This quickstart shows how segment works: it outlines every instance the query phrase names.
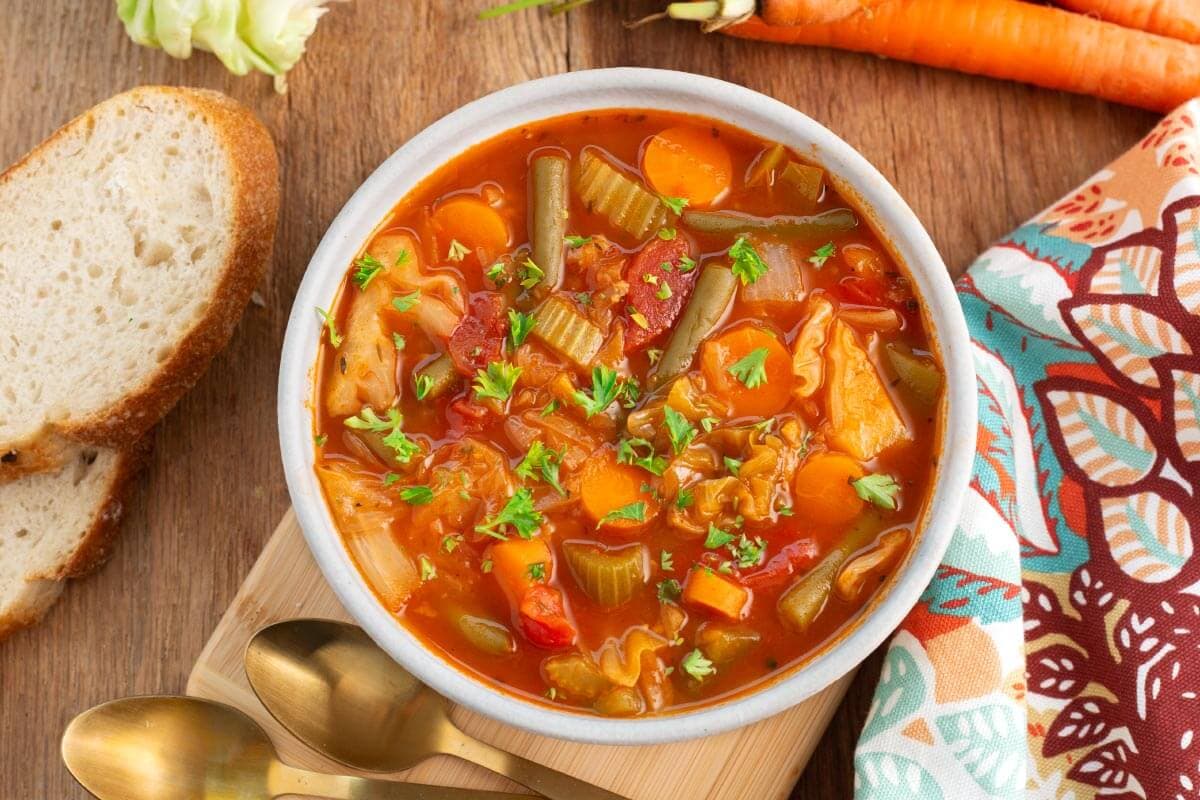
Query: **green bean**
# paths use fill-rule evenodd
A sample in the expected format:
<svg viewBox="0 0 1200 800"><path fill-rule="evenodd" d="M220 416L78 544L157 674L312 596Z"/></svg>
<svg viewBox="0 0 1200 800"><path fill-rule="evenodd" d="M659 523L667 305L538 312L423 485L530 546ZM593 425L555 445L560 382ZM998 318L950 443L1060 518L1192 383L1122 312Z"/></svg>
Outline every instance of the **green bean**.
<svg viewBox="0 0 1200 800"><path fill-rule="evenodd" d="M871 542L879 531L881 522L877 514L865 513L854 525L834 550L830 552L812 569L796 581L780 598L777 609L783 621L799 632L805 631L816 619L826 604L839 570L851 555Z"/></svg>
<svg viewBox="0 0 1200 800"><path fill-rule="evenodd" d="M761 638L760 634L752 628L742 625L726 625L719 623L706 623L698 631L695 640L697 645L710 660L719 665L731 664L741 658L760 642Z"/></svg>
<svg viewBox="0 0 1200 800"><path fill-rule="evenodd" d="M516 651L516 643L512 634L504 624L491 619L464 613L458 613L454 621L459 631L470 644L482 652L493 655L506 655Z"/></svg>
<svg viewBox="0 0 1200 800"><path fill-rule="evenodd" d="M850 209L833 209L813 216L787 216L759 217L732 211L685 211L682 217L683 224L699 233L737 235L755 232L770 234L787 240L806 241L825 241L832 235L851 231L859 224L856 215Z"/></svg>
<svg viewBox="0 0 1200 800"><path fill-rule="evenodd" d="M435 359L416 370L414 374L414 385L419 391L423 383L427 383L427 387L420 399L424 401L430 401L442 395L457 383L459 375L449 354L443 353Z"/></svg>
<svg viewBox="0 0 1200 800"><path fill-rule="evenodd" d="M544 272L543 284L553 290L559 286L563 277L564 245L568 212L568 163L565 158L555 155L544 155L534 159L531 165L529 178L531 211L530 215L531 231L532 259Z"/></svg>
<svg viewBox="0 0 1200 800"><path fill-rule="evenodd" d="M621 606L632 598L637 589L645 583L647 557L645 547L639 544L612 550L595 543L577 542L566 542L563 546L563 553L576 581L585 594L603 608L610 609Z"/></svg>
<svg viewBox="0 0 1200 800"><path fill-rule="evenodd" d="M932 360L918 356L906 348L894 342L886 346L885 351L890 363L900 380L920 403L926 406L932 406L937 399L942 383L942 375Z"/></svg>
<svg viewBox="0 0 1200 800"><path fill-rule="evenodd" d="M702 269L694 291L686 308L674 330L651 378L652 387L658 387L687 370L691 364L701 343L713 330L725 314L736 291L737 280L728 267L709 264Z"/></svg>

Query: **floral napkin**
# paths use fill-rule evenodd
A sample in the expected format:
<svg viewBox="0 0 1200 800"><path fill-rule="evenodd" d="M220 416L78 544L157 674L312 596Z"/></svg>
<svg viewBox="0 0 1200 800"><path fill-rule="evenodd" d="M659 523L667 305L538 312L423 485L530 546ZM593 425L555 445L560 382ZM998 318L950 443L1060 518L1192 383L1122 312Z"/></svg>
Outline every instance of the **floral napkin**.
<svg viewBox="0 0 1200 800"><path fill-rule="evenodd" d="M1193 556L1200 525L1200 123L1200 101L1192 101L1163 120L1143 141L1075 192L985 252L960 280L958 291L973 338L979 398L978 452L960 526L931 584L892 642L855 757L857 800L973 800L977 798L1194 798L1200 796L1200 556Z"/></svg>

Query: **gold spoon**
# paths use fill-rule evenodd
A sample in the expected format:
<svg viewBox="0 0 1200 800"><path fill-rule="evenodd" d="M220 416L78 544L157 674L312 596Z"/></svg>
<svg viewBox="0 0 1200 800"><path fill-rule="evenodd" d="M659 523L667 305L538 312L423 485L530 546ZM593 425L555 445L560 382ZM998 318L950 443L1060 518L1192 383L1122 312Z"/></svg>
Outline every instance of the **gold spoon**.
<svg viewBox="0 0 1200 800"><path fill-rule="evenodd" d="M554 800L626 800L619 795L499 749L465 734L449 720L446 701L401 667L356 626L328 620L303 619L277 623L258 632L247 646L245 665L250 684L269 712L300 740L329 758L365 771L391 772L404 770L433 755L446 754L479 764Z"/></svg>
<svg viewBox="0 0 1200 800"><path fill-rule="evenodd" d="M271 798L283 795L319 796L341 800L539 800L530 796L322 774L293 768L280 762L266 733L244 713L219 703L187 697L150 696L114 700L81 713L68 726L62 739L62 756L69 770L87 790L102 800L228 800L232 798Z"/></svg>

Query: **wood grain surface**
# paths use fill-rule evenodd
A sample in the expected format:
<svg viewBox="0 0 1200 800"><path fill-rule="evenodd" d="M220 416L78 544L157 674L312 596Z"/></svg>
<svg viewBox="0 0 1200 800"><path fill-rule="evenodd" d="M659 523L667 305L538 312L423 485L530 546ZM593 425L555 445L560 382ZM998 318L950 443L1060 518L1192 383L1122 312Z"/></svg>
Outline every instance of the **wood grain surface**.
<svg viewBox="0 0 1200 800"><path fill-rule="evenodd" d="M406 138L468 100L523 80L570 69L630 65L681 69L720 77L775 96L829 126L873 161L911 203L954 271L963 269L978 251L1133 144L1154 122L1147 114L1095 101L854 55L736 41L665 23L627 32L620 23L655 9L655 1L597 0L591 7L557 18L528 13L481 24L473 15L491 0L359 0L335 5L319 27L285 97L275 95L265 77L234 78L206 53L183 63L128 42L109 0L7 0L0 16L0 163L12 162L70 117L114 93L147 82L221 89L253 107L275 135L282 163L283 199L273 268L229 347L160 427L153 462L139 482L115 557L97 575L70 587L42 624L0 645L0 800L85 797L58 760L58 738L68 719L88 706L120 695L183 691L189 669L287 506L273 419L277 360L291 297L325 227L358 184ZM793 798L849 798L852 793L852 752L878 670L878 654L863 668Z"/></svg>

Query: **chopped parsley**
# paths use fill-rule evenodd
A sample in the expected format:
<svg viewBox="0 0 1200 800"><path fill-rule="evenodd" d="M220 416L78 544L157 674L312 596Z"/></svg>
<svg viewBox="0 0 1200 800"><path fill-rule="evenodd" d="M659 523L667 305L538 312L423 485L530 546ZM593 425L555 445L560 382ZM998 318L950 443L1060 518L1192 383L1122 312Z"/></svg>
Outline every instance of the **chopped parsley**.
<svg viewBox="0 0 1200 800"><path fill-rule="evenodd" d="M768 380L765 365L769 352L766 347L754 349L745 356L737 361L728 368L728 372L740 381L746 388L753 389L765 384Z"/></svg>
<svg viewBox="0 0 1200 800"><path fill-rule="evenodd" d="M741 280L742 285L749 285L758 281L768 270L767 264L745 237L739 237L732 247L728 251L731 262L731 268L734 275Z"/></svg>
<svg viewBox="0 0 1200 800"><path fill-rule="evenodd" d="M520 285L524 288L529 289L537 285L545 276L544 271L534 262L530 258L526 258L522 265Z"/></svg>
<svg viewBox="0 0 1200 800"><path fill-rule="evenodd" d="M568 247L575 249L579 248L591 242L593 238L589 236L567 235L564 240Z"/></svg>
<svg viewBox="0 0 1200 800"><path fill-rule="evenodd" d="M657 363L663 354L663 350L658 348L651 348L646 351L647 356L650 364L653 365Z"/></svg>
<svg viewBox="0 0 1200 800"><path fill-rule="evenodd" d="M330 344L335 348L340 348L344 337L338 331L335 320L329 312L317 306L316 311L323 321L324 326L327 330Z"/></svg>
<svg viewBox="0 0 1200 800"><path fill-rule="evenodd" d="M628 306L627 311L632 322L644 330L649 330L649 322L642 312L633 306Z"/></svg>
<svg viewBox="0 0 1200 800"><path fill-rule="evenodd" d="M477 399L493 399L503 402L509 398L523 369L503 361L489 363L486 370L478 369L474 381L474 392Z"/></svg>
<svg viewBox="0 0 1200 800"><path fill-rule="evenodd" d="M657 596L660 602L671 602L676 601L682 596L682 588L678 580L674 579L667 579L657 583L656 588L657 592Z"/></svg>
<svg viewBox="0 0 1200 800"><path fill-rule="evenodd" d="M521 538L530 539L544 517L533 505L531 490L521 486L509 499L500 511L475 527L474 531L500 539L507 539L506 534L500 529L506 526L512 527Z"/></svg>
<svg viewBox="0 0 1200 800"><path fill-rule="evenodd" d="M669 241L674 240L677 234L676 229L672 227L665 227L658 230L657 236L660 240Z"/></svg>
<svg viewBox="0 0 1200 800"><path fill-rule="evenodd" d="M647 273L643 275L643 282L653 285L657 285L659 282L659 277L651 273Z"/></svg>
<svg viewBox="0 0 1200 800"><path fill-rule="evenodd" d="M352 429L385 434L382 439L382 443L395 452L397 462L408 463L413 456L420 452L419 446L406 436L401 428L403 419L399 411L394 408L388 410L386 419L380 418L372 408L368 406L363 408L359 415L347 418L343 424Z"/></svg>
<svg viewBox="0 0 1200 800"><path fill-rule="evenodd" d="M698 262L686 255L679 257L678 271L682 273L686 273L690 272L696 268Z"/></svg>
<svg viewBox="0 0 1200 800"><path fill-rule="evenodd" d="M722 548L734 541L736 537L730 533L717 528L710 523L704 543L704 548L713 550Z"/></svg>
<svg viewBox="0 0 1200 800"><path fill-rule="evenodd" d="M685 198L675 197L660 195L659 198L674 214L679 215L683 214L683 209L689 205L689 201Z"/></svg>
<svg viewBox="0 0 1200 800"><path fill-rule="evenodd" d="M421 485L414 485L403 488L400 492L400 496L403 501L410 505L425 505L431 503L434 498L433 491L429 486Z"/></svg>
<svg viewBox="0 0 1200 800"><path fill-rule="evenodd" d="M730 549L736 560L738 568L747 568L755 566L761 562L766 550L766 544L760 536L752 540L743 534L735 545L731 545Z"/></svg>
<svg viewBox="0 0 1200 800"><path fill-rule="evenodd" d="M900 487L891 475L877 473L867 475L851 482L856 494L863 500L886 510L893 510L897 508L896 497L900 491Z"/></svg>
<svg viewBox="0 0 1200 800"><path fill-rule="evenodd" d="M675 502L676 508L681 510L691 507L694 501L694 493L690 490L684 489L680 489L676 497Z"/></svg>
<svg viewBox="0 0 1200 800"><path fill-rule="evenodd" d="M496 262L489 267L485 272L485 276L499 287L504 285L506 281L505 268L503 262Z"/></svg>
<svg viewBox="0 0 1200 800"><path fill-rule="evenodd" d="M578 292L575 296L576 301L583 306L587 306L591 305L592 299L590 292Z"/></svg>
<svg viewBox="0 0 1200 800"><path fill-rule="evenodd" d="M661 270L668 273L673 271L674 267L670 261L662 261L659 266Z"/></svg>
<svg viewBox="0 0 1200 800"><path fill-rule="evenodd" d="M393 343L396 350L400 351L404 349L406 345L406 340L404 336L397 333L393 333L392 336Z"/></svg>
<svg viewBox="0 0 1200 800"><path fill-rule="evenodd" d="M433 378L427 374L417 374L414 379L415 392L417 400L423 400L429 393L433 386Z"/></svg>
<svg viewBox="0 0 1200 800"><path fill-rule="evenodd" d="M421 582L432 580L437 577L437 572L436 567L433 563L427 556L421 555L419 558Z"/></svg>
<svg viewBox="0 0 1200 800"><path fill-rule="evenodd" d="M314 435L314 442L317 447L324 447L329 437L326 434Z"/></svg>
<svg viewBox="0 0 1200 800"><path fill-rule="evenodd" d="M493 561L490 559L486 559L481 562L480 568L482 572L486 574L491 572L493 567Z"/></svg>
<svg viewBox="0 0 1200 800"><path fill-rule="evenodd" d="M368 252L355 262L356 269L352 277L353 282L362 290L365 290L370 282L378 273L384 269L384 265Z"/></svg>
<svg viewBox="0 0 1200 800"><path fill-rule="evenodd" d="M538 562L527 565L527 574L530 579L534 581L544 581L546 578L546 566L545 562Z"/></svg>
<svg viewBox="0 0 1200 800"><path fill-rule="evenodd" d="M441 544L443 551L449 554L454 552L463 540L463 536L460 534L449 534L443 537Z"/></svg>
<svg viewBox="0 0 1200 800"><path fill-rule="evenodd" d="M509 340L514 350L520 347L534 327L536 322L533 316L510 308L507 313L510 325Z"/></svg>
<svg viewBox="0 0 1200 800"><path fill-rule="evenodd" d="M673 451L677 455L683 451L694 439L698 433L685 416L668 405L664 405L664 418Z"/></svg>
<svg viewBox="0 0 1200 800"><path fill-rule="evenodd" d="M742 465L743 461L727 456L723 458L724 465L733 477L738 477L740 473L740 469Z"/></svg>
<svg viewBox="0 0 1200 800"><path fill-rule="evenodd" d="M617 459L619 463L629 464L640 467L657 476L661 476L668 466L668 458L656 454L653 443L647 440L635 437L629 437L621 440L618 446Z"/></svg>
<svg viewBox="0 0 1200 800"><path fill-rule="evenodd" d="M391 301L392 306L398 311L402 313L407 312L419 302L421 296L419 291L414 291L406 295L402 295L395 298Z"/></svg>
<svg viewBox="0 0 1200 800"><path fill-rule="evenodd" d="M806 260L819 269L823 267L829 258L836 254L836 250L835 245L831 241L813 251L813 255Z"/></svg>
<svg viewBox="0 0 1200 800"><path fill-rule="evenodd" d="M669 284L664 281L660 284L655 296L658 300L665 301L672 297L673 293Z"/></svg>
<svg viewBox="0 0 1200 800"><path fill-rule="evenodd" d="M590 396L584 390L577 390L572 395L577 405L584 409L586 417L590 418L605 411L617 398L622 390L617 381L617 373L609 367L602 365L596 365L592 372L592 392Z"/></svg>
<svg viewBox="0 0 1200 800"><path fill-rule="evenodd" d="M701 680L716 673L717 671L710 660L704 657L703 653L697 648L685 655L680 664L682 670L696 680Z"/></svg>
<svg viewBox="0 0 1200 800"><path fill-rule="evenodd" d="M549 416L559 409L560 405L561 405L559 400L555 398L549 401L543 408L540 413L541 418Z"/></svg>
<svg viewBox="0 0 1200 800"><path fill-rule="evenodd" d="M561 495L566 496L567 492L561 485L559 479L559 469L562 458L565 454L565 448L561 453L545 446L540 440L534 440L528 451L514 471L518 476L531 480L535 479L536 473L540 473L541 477Z"/></svg>
<svg viewBox="0 0 1200 800"><path fill-rule="evenodd" d="M644 501L637 501L607 512L599 521L597 527L614 522L626 520L630 521L641 522L645 521L646 505Z"/></svg>
<svg viewBox="0 0 1200 800"><path fill-rule="evenodd" d="M720 421L718 418L709 416L701 419L700 424L705 433L710 433Z"/></svg>
<svg viewBox="0 0 1200 800"><path fill-rule="evenodd" d="M662 550L660 553L660 568L664 571L673 571L674 569L672 552Z"/></svg>
<svg viewBox="0 0 1200 800"><path fill-rule="evenodd" d="M450 261L461 262L470 252L469 248L455 239L452 239L449 246L447 257Z"/></svg>
<svg viewBox="0 0 1200 800"><path fill-rule="evenodd" d="M790 506L785 506L778 508L776 513L780 516L785 517L790 517L794 515L794 509Z"/></svg>

